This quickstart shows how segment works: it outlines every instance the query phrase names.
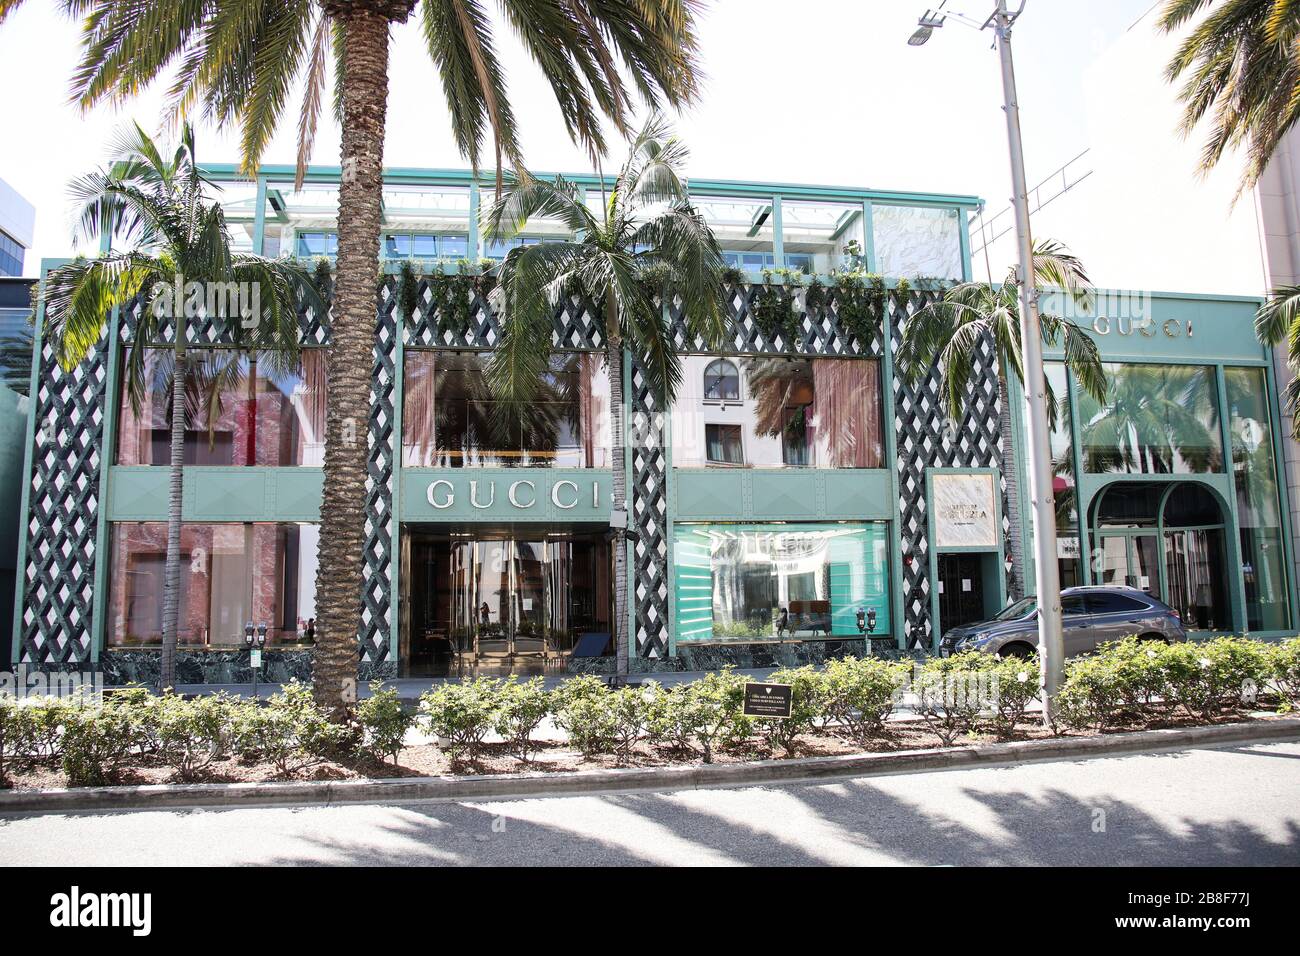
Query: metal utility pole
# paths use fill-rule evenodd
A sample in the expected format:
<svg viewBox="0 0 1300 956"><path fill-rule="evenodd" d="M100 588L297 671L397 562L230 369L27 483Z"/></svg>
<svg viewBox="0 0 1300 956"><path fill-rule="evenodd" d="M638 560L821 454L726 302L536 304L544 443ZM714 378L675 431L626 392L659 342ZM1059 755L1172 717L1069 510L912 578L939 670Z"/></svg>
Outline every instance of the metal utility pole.
<svg viewBox="0 0 1300 956"><path fill-rule="evenodd" d="M1024 8L1023 2L1015 14L1009 13L1006 0L1000 0L992 21L1000 56L1014 197L1013 201L1019 253L1020 303L1020 322L1029 430L1027 461L1031 492L1036 592L1038 599L1039 650L1045 722L1050 722L1051 712L1063 678L1063 640L1059 573L1057 561L1056 522L1041 332L1033 259L1033 245L1029 215L1028 192L1011 43L1011 26Z"/></svg>
<svg viewBox="0 0 1300 956"><path fill-rule="evenodd" d="M1007 0L998 0L997 10L981 25L960 13L944 12L945 0L934 10L926 10L908 43L922 47L949 16L972 27L994 30L1001 63L1013 187L1013 201L1019 262L1020 323L1029 429L1027 460L1034 528L1033 542L1039 633L1040 671L1044 722L1050 724L1056 697L1063 680L1063 643L1059 573L1057 561L1056 524L1040 319L1038 309L1027 186L1011 42L1011 27L1026 7L1024 0L1014 13L1008 10Z"/></svg>

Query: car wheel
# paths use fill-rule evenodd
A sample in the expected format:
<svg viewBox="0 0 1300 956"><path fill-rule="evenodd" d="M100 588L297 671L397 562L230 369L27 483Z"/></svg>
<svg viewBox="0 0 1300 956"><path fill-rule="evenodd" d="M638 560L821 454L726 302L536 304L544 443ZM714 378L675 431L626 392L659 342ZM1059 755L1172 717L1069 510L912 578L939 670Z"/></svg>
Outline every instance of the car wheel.
<svg viewBox="0 0 1300 956"><path fill-rule="evenodd" d="M1171 642L1163 635L1156 633L1148 633L1138 636L1138 643L1163 643L1167 645Z"/></svg>
<svg viewBox="0 0 1300 956"><path fill-rule="evenodd" d="M1025 643L1016 642L1005 645L999 650L998 654L1003 657L1026 658L1032 656L1034 652L1034 648Z"/></svg>

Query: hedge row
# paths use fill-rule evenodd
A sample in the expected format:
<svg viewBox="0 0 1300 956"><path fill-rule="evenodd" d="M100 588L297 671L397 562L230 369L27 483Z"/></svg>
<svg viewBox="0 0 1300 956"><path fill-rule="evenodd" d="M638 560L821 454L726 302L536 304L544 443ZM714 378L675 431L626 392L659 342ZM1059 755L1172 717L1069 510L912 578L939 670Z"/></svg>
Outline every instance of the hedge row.
<svg viewBox="0 0 1300 956"><path fill-rule="evenodd" d="M189 700L169 693L158 697L139 687L115 693L96 701L43 699L26 701L0 696L0 783L11 766L61 766L74 787L113 784L125 768L148 758L173 769L181 780L195 780L215 760L232 757L252 762L271 762L284 775L330 757L383 759L400 751L403 735L410 724L395 690L376 687L371 697L359 703L346 724L332 722L315 704L308 686L294 681L262 705L223 692Z"/></svg>
<svg viewBox="0 0 1300 956"><path fill-rule="evenodd" d="M481 756L488 734L496 733L511 754L527 762L538 749L537 729L549 717L584 755L612 754L625 759L639 742L672 747L711 762L718 751L755 741L793 754L801 737L817 729L865 745L888 736L887 721L908 690L923 722L945 745L972 733L1012 734L1038 695L1037 661L967 653L914 665L875 658L835 660L819 670L809 667L778 670L768 680L792 685L792 716L785 720L756 720L742 714L744 678L728 668L667 689L653 682L613 690L595 676L575 677L548 691L540 677L526 681L483 678L441 685L422 695L416 715L405 713L395 690L375 686L343 725L332 721L315 706L308 686L293 682L262 705L222 693L189 700L133 688L93 703L0 699L0 782L11 765L61 765L73 786L113 783L126 766L146 758L174 769L180 780L196 779L213 761L229 757L272 764L284 775L327 758L396 759L412 725L436 736L454 763ZM1208 642L1167 645L1129 639L1068 663L1059 701L1056 729L1101 730L1165 719L1179 711L1206 721L1265 694L1284 712L1300 704L1300 637L1280 644L1222 637Z"/></svg>

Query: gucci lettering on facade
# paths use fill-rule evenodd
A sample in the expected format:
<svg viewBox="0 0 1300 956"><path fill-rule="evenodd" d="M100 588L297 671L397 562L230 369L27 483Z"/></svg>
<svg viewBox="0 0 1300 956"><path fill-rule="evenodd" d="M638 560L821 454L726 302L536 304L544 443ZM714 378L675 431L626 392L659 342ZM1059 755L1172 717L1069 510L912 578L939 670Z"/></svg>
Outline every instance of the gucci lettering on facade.
<svg viewBox="0 0 1300 956"><path fill-rule="evenodd" d="M598 509L601 505L600 482L586 479L581 485L577 480L561 479L550 485L549 500L554 507L562 511L575 510L584 499L589 501L591 509ZM506 488L506 498L511 508L528 511L539 503L538 483L525 478L503 483ZM494 509L498 482L494 479L472 479L467 482L469 504L479 510ZM457 486L452 480L439 478L432 481L427 486L426 499L433 508L443 510L453 507L457 499Z"/></svg>

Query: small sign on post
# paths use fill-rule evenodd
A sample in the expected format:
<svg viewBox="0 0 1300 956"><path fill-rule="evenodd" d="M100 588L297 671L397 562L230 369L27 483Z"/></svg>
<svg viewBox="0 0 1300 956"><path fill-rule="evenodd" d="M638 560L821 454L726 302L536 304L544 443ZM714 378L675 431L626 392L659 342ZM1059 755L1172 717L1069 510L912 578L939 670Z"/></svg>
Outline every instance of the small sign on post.
<svg viewBox="0 0 1300 956"><path fill-rule="evenodd" d="M250 667L254 669L259 669L262 665L262 650L255 648L250 651Z"/></svg>
<svg viewBox="0 0 1300 956"><path fill-rule="evenodd" d="M744 687L743 716L779 719L791 718L792 708L792 685L771 683L746 683Z"/></svg>

